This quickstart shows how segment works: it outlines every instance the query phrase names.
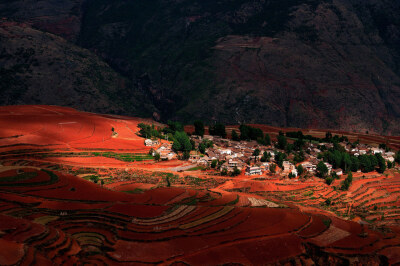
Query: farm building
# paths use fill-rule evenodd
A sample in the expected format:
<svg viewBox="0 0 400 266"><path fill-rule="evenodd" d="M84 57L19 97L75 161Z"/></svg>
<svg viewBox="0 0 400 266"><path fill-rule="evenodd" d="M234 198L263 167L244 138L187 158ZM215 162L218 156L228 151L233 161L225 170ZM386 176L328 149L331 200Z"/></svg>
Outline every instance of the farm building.
<svg viewBox="0 0 400 266"><path fill-rule="evenodd" d="M154 139L146 139L145 141L145 145L147 146L151 146L151 147L159 145L159 141Z"/></svg>
<svg viewBox="0 0 400 266"><path fill-rule="evenodd" d="M249 167L251 166L247 167L246 171L246 175L262 175L262 171L260 167Z"/></svg>

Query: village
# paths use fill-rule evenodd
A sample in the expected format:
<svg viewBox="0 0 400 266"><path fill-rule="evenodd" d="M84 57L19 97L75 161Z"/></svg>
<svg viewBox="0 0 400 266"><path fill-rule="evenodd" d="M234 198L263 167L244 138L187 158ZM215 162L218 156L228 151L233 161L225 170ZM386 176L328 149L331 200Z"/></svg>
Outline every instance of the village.
<svg viewBox="0 0 400 266"><path fill-rule="evenodd" d="M297 154L301 154L300 158L297 156L279 147L278 142L273 142L269 145L264 145L256 141L233 140L219 136L205 135L201 136L197 135L191 135L190 140L194 149L190 151L188 161L209 170L214 168L215 174L228 175L235 176L241 174L252 176L278 176L294 179L301 177L310 177L320 174L319 164L323 163L326 167L325 177L332 176L339 178L351 169L343 169L337 165L333 165L323 158L323 152L334 148L334 144L329 142L321 142L317 143L309 141L305 141ZM379 155L385 162L385 167L391 168L395 166L395 161L396 153L386 148L378 147L357 143L352 143L345 140L338 143L345 154L346 153L353 158L365 155ZM152 150L152 156L159 156L159 160L167 160L182 159L182 154L174 152L171 143L164 142L154 139L145 139L145 145L155 147ZM207 148L202 152L199 148L202 145ZM355 169L356 172L361 172L361 169Z"/></svg>

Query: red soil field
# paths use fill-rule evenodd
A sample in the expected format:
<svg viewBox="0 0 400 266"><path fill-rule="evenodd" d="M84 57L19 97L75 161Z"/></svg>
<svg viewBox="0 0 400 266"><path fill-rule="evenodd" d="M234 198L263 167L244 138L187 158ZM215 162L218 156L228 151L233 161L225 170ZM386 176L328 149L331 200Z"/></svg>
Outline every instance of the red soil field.
<svg viewBox="0 0 400 266"><path fill-rule="evenodd" d="M244 265L283 264L311 265L326 262L344 264L373 262L377 264L399 264L400 231L399 222L400 174L388 170L387 176L376 173L355 174L349 191L334 189L344 178L337 180L329 187L322 179L289 180L274 176L266 180L258 180L242 175L234 178L217 176L211 171L174 172L173 168L190 164L177 160L157 163L153 161L127 162L105 157L90 157L90 152L107 151L117 153L147 153L150 148L144 146L144 139L136 135L138 123L149 120L110 115L99 115L56 106L13 106L0 108L0 175L0 264L39 265L62 264L71 265L136 265L154 263L164 264L217 265L240 263ZM391 146L400 143L398 138L339 132L334 132L370 142L388 139ZM280 131L297 131L253 124L274 136ZM97 174L106 184L96 184L81 177ZM325 130L307 130L303 133L321 137L325 136ZM198 178L194 185L185 181L189 176ZM335 204L328 206L324 203L329 197ZM228 126L228 133L238 126ZM171 184L167 184L166 176L170 177ZM113 137L111 127L117 133Z"/></svg>
<svg viewBox="0 0 400 266"><path fill-rule="evenodd" d="M138 131L137 124L143 121L142 119L131 119L126 120L113 118L112 116L103 116L90 113L81 112L73 109L53 106L33 106L6 106L0 107L0 125L4 125L0 131L0 146L20 144L31 145L60 145L67 148L84 149L95 149L95 148L116 150L121 149L127 149L145 152L149 150L144 144L143 139L134 134ZM114 139L112 136L112 127L119 134ZM121 136L119 133L121 129Z"/></svg>
<svg viewBox="0 0 400 266"><path fill-rule="evenodd" d="M186 196L188 200L195 195L200 201L207 193L185 192L189 189L177 188L163 188L147 190L137 194L130 194L109 190L74 176L54 172L58 177L58 181L49 189L26 192L42 204L27 208L22 197L13 194L17 197L6 197L18 206L19 213L26 208L25 219L11 217L9 212L1 217L0 230L7 233L1 237L2 241L11 241L23 245L42 245L46 242L48 249L39 249L38 255L55 257L66 262L74 262L73 255L79 253L89 260L93 255L83 255L84 250L91 245L109 246L114 250L102 255L96 254L97 258L111 259L114 264L125 262L149 263L182 261L193 264L200 264L204 261L210 264L244 262L252 264L281 261L289 259L301 259L305 251L302 244L310 242L333 253L339 253L344 248L351 254L359 254L361 248L373 245L377 240L386 241L384 236L358 224L346 221L330 216L322 216L304 212L292 207L286 208L261 208L222 206L237 197L245 197L247 194L223 193L221 199L214 199L205 205L221 204L221 207L216 207L181 205L182 209L166 204L177 198ZM68 251L58 258L59 249L55 249L61 243L58 239L65 236L55 233L54 228L73 235L80 235L79 242L66 237ZM330 240L329 230L339 230L344 236ZM19 261L22 257L11 251L7 261ZM400 245L400 238L396 235L389 240L392 246ZM39 219L45 221L45 225L33 224L29 219ZM2 190L10 195L16 192L12 188L8 189L3 187ZM2 177L9 175L15 175L14 171L2 172ZM8 248L19 251L16 245L6 244ZM67 187L57 187L58 182L68 183ZM224 253L229 250L241 250L236 254ZM326 218L333 222L328 226L322 222ZM31 168L25 168L25 172L42 171ZM48 214L44 213L52 210L57 211L47 218ZM360 238L361 232L368 232L366 237ZM48 235L49 243L43 240L43 235ZM76 191L69 191L69 187L75 187ZM228 195L229 200L221 200ZM155 242L158 249L154 252ZM28 238L37 240L28 242ZM120 232L115 235L116 228ZM370 249L375 250L374 245Z"/></svg>

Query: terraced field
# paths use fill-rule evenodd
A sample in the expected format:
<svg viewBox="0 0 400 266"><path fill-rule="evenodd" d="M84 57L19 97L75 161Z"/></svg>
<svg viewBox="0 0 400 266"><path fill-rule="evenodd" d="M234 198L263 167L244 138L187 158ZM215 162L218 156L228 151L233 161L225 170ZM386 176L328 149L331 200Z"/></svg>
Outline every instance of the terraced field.
<svg viewBox="0 0 400 266"><path fill-rule="evenodd" d="M217 176L210 172L195 171L177 172L173 170L188 164L182 161L154 162L148 154L149 149L143 145L143 139L136 135L138 119L86 113L66 108L50 106L18 106L11 108L0 107L0 124L6 125L0 131L0 265L76 265L123 265L152 264L175 265L218 265L227 264L256 265L272 263L304 265L351 264L399 264L400 239L399 218L400 174L394 171L381 175L374 173L367 176L356 173L349 191L338 190L341 180L336 180L330 187L321 179L309 179L305 181L274 179L263 180L240 176L234 178ZM326 205L326 199L331 199L332 205ZM112 136L113 127L119 136Z"/></svg>
<svg viewBox="0 0 400 266"><path fill-rule="evenodd" d="M396 170L390 170L384 175L374 172L368 174L358 173L353 175L353 182L348 191L341 191L340 184L345 177L335 181L329 186L321 179L317 178L305 181L279 180L278 179L265 181L254 180L250 181L232 180L229 186L221 185L226 191L247 191L281 201L305 207L313 207L329 211L343 218L348 219L362 220L375 225L389 225L398 226L400 222L400 206L399 202L400 196L400 173ZM326 202L329 198L330 204Z"/></svg>
<svg viewBox="0 0 400 266"><path fill-rule="evenodd" d="M2 245L7 249L0 249L0 265L16 263L26 265L33 263L44 265L54 263L61 264L84 263L101 264L136 263L186 263L195 265L233 263L250 264L258 264L262 262L290 262L306 263L316 259L310 251L317 248L322 252L326 252L326 259L333 256L339 261L344 261L357 254L360 260L382 262L379 255L393 253L393 247L400 245L400 237L395 233L384 233L372 230L365 226L331 216L304 211L294 206L285 206L281 204L272 206L264 200L228 192L220 193L211 191L161 187L143 191L139 193L128 193L113 191L77 177L43 169L21 167L0 172L0 228Z"/></svg>

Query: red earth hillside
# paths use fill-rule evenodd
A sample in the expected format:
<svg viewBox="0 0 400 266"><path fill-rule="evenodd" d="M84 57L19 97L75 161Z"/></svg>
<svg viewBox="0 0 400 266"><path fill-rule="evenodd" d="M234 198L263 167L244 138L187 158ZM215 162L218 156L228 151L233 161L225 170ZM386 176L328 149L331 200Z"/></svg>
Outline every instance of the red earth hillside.
<svg viewBox="0 0 400 266"><path fill-rule="evenodd" d="M13 146L12 145L38 147L51 147L55 149L80 149L84 150L97 149L127 150L139 152L146 152L150 149L145 147L143 139L134 134L138 131L137 124L146 120L138 118L131 118L109 115L99 115L85 112L81 112L71 108L52 106L37 106L6 106L0 107L0 124L2 129L0 132L0 147ZM112 136L112 127L117 134L116 138Z"/></svg>
<svg viewBox="0 0 400 266"><path fill-rule="evenodd" d="M154 123L154 121L113 115L100 115L57 106L7 106L0 109L0 265L139 265L150 264L173 265L214 265L233 264L244 265L289 264L295 265L392 264L400 263L400 233L399 222L400 174L394 170L388 171L383 175L374 172L364 175L355 173L352 187L344 192L326 184L324 180L312 177L306 180L285 179L275 176L256 178L242 174L236 177L222 176L211 169L201 169L191 162L176 160L155 162L144 143L144 139L137 135L139 122ZM327 199L332 199L336 204L328 207L324 204ZM267 131L280 131L264 126Z"/></svg>
<svg viewBox="0 0 400 266"><path fill-rule="evenodd" d="M360 263L384 263L383 258L388 258L390 262L399 262L395 255L400 244L400 238L395 232L388 234L373 231L362 225L331 216L303 211L293 206L282 206L274 208L264 207L240 206L236 198L246 196L231 194L220 198L205 191L176 188L158 188L132 194L111 191L77 177L46 170L37 170L30 167L2 172L0 180L0 224L2 249L0 249L1 264L18 263L27 264L40 261L44 264L79 263L109 264L130 263L160 263L164 264L185 263L192 265L213 265L229 263L237 263L245 265L257 265L265 263L284 262L309 263L316 258L314 252L322 254L317 260L321 262L343 263L356 254ZM194 198L198 204L192 204Z"/></svg>

